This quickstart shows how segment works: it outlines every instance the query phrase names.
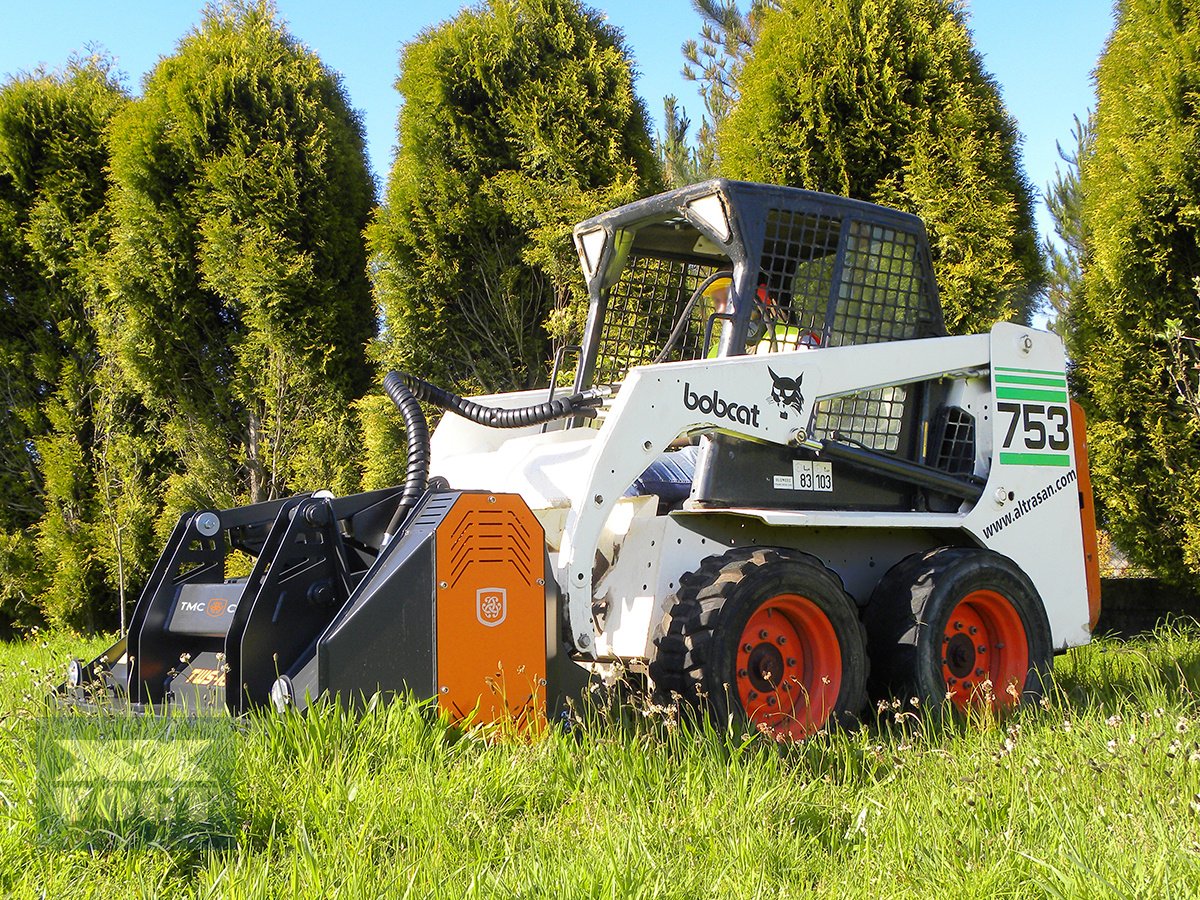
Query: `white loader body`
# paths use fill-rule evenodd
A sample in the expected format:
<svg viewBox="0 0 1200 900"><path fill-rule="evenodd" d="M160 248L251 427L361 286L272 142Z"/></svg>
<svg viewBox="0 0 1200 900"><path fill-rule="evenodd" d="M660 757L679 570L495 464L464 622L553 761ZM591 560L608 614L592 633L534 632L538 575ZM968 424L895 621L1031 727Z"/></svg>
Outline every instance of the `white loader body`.
<svg viewBox="0 0 1200 900"><path fill-rule="evenodd" d="M542 431L541 426L502 433L447 415L433 435L431 472L459 488L519 493L542 522L561 591L566 597L573 642L580 651L598 658L641 659L651 654L651 636L683 574L697 569L702 559L734 547L762 545L797 548L812 554L840 576L849 593L864 605L881 574L906 555L937 544L964 543L994 550L1014 560L1029 577L1044 602L1056 649L1086 643L1090 634L1084 551L1063 347L1055 335L1003 323L985 334L648 365L632 369L605 409L601 426ZM674 442L692 435L722 433L780 446L814 446L809 428L817 402L881 387L933 380L949 381L956 402L980 421L974 475L985 482L979 499L952 512L689 508L658 516L654 497L625 495L641 472ZM777 472L778 484L793 488L799 479L836 482L845 463L815 461ZM521 405L531 393L481 398L492 405ZM787 378L799 386L798 394L780 398L775 378Z"/></svg>

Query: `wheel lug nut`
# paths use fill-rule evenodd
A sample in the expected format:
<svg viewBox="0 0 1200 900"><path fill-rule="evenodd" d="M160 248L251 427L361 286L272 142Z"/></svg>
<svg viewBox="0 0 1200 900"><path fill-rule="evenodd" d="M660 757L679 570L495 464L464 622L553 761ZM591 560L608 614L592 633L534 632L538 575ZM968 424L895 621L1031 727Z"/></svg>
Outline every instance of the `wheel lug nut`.
<svg viewBox="0 0 1200 900"><path fill-rule="evenodd" d="M980 645L977 649L978 653L982 654L987 652L987 648L986 645Z"/></svg>
<svg viewBox="0 0 1200 900"><path fill-rule="evenodd" d="M976 668L975 673L976 676L981 677L985 674L985 671L981 668Z"/></svg>
<svg viewBox="0 0 1200 900"><path fill-rule="evenodd" d="M756 691L750 691L748 696L750 700L756 700L759 696Z"/></svg>
<svg viewBox="0 0 1200 900"><path fill-rule="evenodd" d="M787 640L786 636L781 635L777 639L777 643L782 646L786 644Z"/></svg>
<svg viewBox="0 0 1200 900"><path fill-rule="evenodd" d="M776 697L772 696L767 698L767 705L773 707L777 705Z"/></svg>
<svg viewBox="0 0 1200 900"><path fill-rule="evenodd" d="M759 639L765 640L769 637L769 633L766 629L762 629L759 633Z"/></svg>
<svg viewBox="0 0 1200 900"><path fill-rule="evenodd" d="M971 626L968 630L971 635L972 635L976 634L978 630L976 626Z"/></svg>
<svg viewBox="0 0 1200 900"><path fill-rule="evenodd" d="M953 623L955 631L961 631L963 627L961 622L956 621Z"/></svg>
<svg viewBox="0 0 1200 900"><path fill-rule="evenodd" d="M744 668L738 670L738 678L744 678L748 677L748 670Z"/></svg>
<svg viewBox="0 0 1200 900"><path fill-rule="evenodd" d="M957 679L953 677L949 677L947 680L947 684L950 686L954 686L957 682Z"/></svg>
<svg viewBox="0 0 1200 900"><path fill-rule="evenodd" d="M797 666L797 659L793 657L789 657L787 660L787 666Z"/></svg>
<svg viewBox="0 0 1200 900"><path fill-rule="evenodd" d="M998 642L994 645L996 649L1000 650L1005 648L1005 644L1001 642Z"/></svg>
<svg viewBox="0 0 1200 900"><path fill-rule="evenodd" d="M947 634L947 636L944 636L943 642L947 644L950 642L950 638Z"/></svg>
<svg viewBox="0 0 1200 900"><path fill-rule="evenodd" d="M964 681L963 683L963 687L969 691L972 687L972 683L969 681Z"/></svg>
<svg viewBox="0 0 1200 900"><path fill-rule="evenodd" d="M749 643L745 643L742 648L744 652L749 653L753 650L753 645Z"/></svg>

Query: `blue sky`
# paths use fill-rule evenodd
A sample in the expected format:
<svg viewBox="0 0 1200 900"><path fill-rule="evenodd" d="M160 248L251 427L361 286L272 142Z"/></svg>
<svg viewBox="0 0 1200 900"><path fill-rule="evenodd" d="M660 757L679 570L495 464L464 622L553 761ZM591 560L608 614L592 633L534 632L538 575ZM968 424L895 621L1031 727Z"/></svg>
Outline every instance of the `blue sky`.
<svg viewBox="0 0 1200 900"><path fill-rule="evenodd" d="M967 6L976 44L1021 129L1026 173L1040 192L1054 175L1058 143L1069 146L1073 115L1083 116L1095 102L1091 74L1112 25L1111 0L969 0ZM395 121L400 99L393 88L401 46L425 28L453 15L463 4L457 0L393 0L384 3L361 0L277 0L293 35L317 52L329 67L341 73L352 104L363 116L372 168L378 179L385 179L395 144ZM203 3L196 0L40 0L36 2L0 1L0 74L5 77L43 65L54 69L92 42L114 54L134 93L160 56L171 54L178 40L196 23ZM688 0L592 0L624 34L639 69L638 90L656 122L661 120L662 96L675 93L695 121L703 112L693 86L680 77L682 42L699 31L698 20ZM1044 234L1051 226L1043 207L1039 206L1039 227Z"/></svg>

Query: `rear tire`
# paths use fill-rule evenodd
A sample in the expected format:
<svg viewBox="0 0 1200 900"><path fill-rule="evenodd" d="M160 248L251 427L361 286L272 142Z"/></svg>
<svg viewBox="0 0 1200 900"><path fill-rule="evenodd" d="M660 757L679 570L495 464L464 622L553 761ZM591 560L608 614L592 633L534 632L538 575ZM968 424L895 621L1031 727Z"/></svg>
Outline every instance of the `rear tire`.
<svg viewBox="0 0 1200 900"><path fill-rule="evenodd" d="M891 569L878 584L864 615L872 654L871 694L875 699L894 698L906 700L914 697L935 707L948 700L960 711L984 704L1002 708L1041 697L1044 678L1052 668L1052 640L1044 605L1031 581L1013 561L993 551L971 548L942 548L908 557Z"/></svg>
<svg viewBox="0 0 1200 900"><path fill-rule="evenodd" d="M780 548L737 550L704 560L699 570L684 576L654 639L655 653L648 669L660 699L678 699L696 708L706 705L719 728L732 721L746 722L773 736L799 741L840 718L858 714L865 701L867 662L863 632L856 607L837 576L811 555Z"/></svg>

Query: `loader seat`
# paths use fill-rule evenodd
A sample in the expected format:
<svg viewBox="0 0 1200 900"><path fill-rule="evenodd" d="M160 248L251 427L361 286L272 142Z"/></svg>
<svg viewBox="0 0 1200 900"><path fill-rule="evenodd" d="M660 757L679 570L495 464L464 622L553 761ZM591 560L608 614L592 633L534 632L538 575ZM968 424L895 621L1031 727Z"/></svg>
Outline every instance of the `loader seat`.
<svg viewBox="0 0 1200 900"><path fill-rule="evenodd" d="M689 497L700 447L694 445L660 454L634 482L624 496L639 496L654 495L659 498L660 510L664 511L680 504Z"/></svg>

